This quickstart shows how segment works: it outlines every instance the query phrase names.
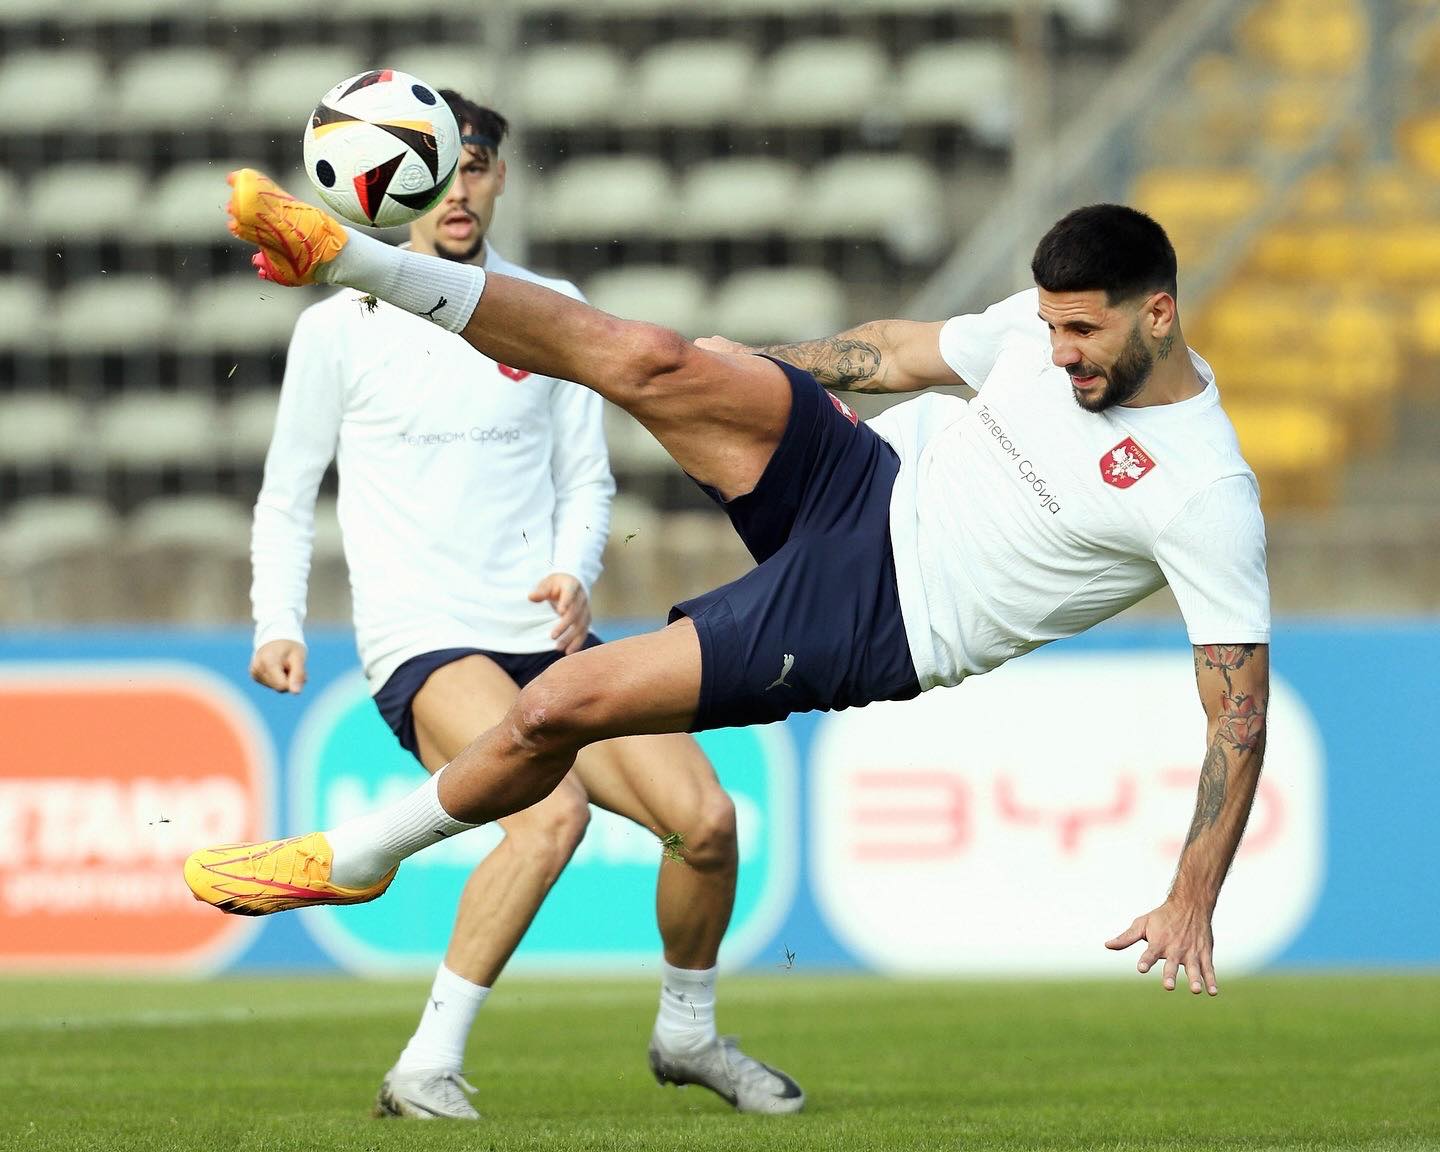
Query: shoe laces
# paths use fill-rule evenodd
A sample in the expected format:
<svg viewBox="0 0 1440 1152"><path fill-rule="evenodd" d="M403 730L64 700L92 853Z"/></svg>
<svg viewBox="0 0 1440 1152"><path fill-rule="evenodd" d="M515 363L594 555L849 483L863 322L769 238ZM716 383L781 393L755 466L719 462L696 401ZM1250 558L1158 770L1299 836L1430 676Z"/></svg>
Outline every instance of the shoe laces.
<svg viewBox="0 0 1440 1152"><path fill-rule="evenodd" d="M721 1036L719 1040L726 1068L735 1084L774 1093L778 1079L769 1067L742 1051L735 1036Z"/></svg>
<svg viewBox="0 0 1440 1152"><path fill-rule="evenodd" d="M255 879L262 882L278 881L282 883L300 884L308 887L326 879L321 873L322 865L316 853L296 845L288 853L281 847L252 855L251 860ZM282 859L289 862L289 875L280 876Z"/></svg>
<svg viewBox="0 0 1440 1152"><path fill-rule="evenodd" d="M453 1106L462 1109L470 1106L467 1097L476 1094L477 1089L466 1080L461 1072L448 1071L436 1074L434 1088L444 1100L447 1106Z"/></svg>

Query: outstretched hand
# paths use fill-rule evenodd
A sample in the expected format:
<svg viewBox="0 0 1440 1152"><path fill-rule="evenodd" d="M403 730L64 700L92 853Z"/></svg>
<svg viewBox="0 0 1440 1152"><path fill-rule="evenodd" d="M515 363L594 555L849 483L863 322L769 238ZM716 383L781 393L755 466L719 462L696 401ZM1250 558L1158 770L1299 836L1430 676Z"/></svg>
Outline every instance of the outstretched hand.
<svg viewBox="0 0 1440 1152"><path fill-rule="evenodd" d="M1193 994L1207 991L1212 996L1219 995L1213 964L1213 936L1210 913L1202 907L1170 901L1135 919L1128 929L1105 943L1110 950L1123 950L1142 940L1149 942L1137 964L1137 970L1144 975L1159 960L1164 959L1163 986L1167 991L1176 988L1179 967L1184 966Z"/></svg>
<svg viewBox="0 0 1440 1152"><path fill-rule="evenodd" d="M582 583L574 576L557 571L542 579L527 597L533 602L550 602L559 618L551 634L557 650L567 655L580 650L588 636L591 619L591 611L587 593Z"/></svg>

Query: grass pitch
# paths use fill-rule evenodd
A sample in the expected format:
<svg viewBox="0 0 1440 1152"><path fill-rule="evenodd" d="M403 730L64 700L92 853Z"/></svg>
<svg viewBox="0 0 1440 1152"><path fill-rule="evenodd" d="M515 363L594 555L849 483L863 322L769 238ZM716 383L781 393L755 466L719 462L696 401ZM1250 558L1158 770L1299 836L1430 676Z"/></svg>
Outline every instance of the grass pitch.
<svg viewBox="0 0 1440 1152"><path fill-rule="evenodd" d="M654 981L506 980L482 1011L471 1041L467 1068L485 1118L480 1124L378 1121L367 1114L378 1081L410 1034L426 985L339 979L227 979L204 983L0 980L0 1149L370 1150L655 1149L671 1152L837 1149L1440 1149L1440 974L1263 977L1228 981L1217 1001L1160 991L1157 979L1073 984L902 982L847 976L812 976L798 970L721 981L720 1028L740 1033L748 1051L791 1072L808 1089L808 1111L795 1118L740 1117L703 1089L660 1089L650 1077L644 1055L657 997Z"/></svg>

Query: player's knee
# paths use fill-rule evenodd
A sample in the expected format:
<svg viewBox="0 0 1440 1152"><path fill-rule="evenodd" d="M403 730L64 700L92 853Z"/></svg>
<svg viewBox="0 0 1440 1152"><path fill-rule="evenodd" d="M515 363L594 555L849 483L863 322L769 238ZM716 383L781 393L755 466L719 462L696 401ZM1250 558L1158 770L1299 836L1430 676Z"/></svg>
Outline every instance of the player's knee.
<svg viewBox="0 0 1440 1152"><path fill-rule="evenodd" d="M624 375L624 388L627 395L626 407L631 409L642 408L652 399L666 390L683 367L693 347L688 340L673 330L652 324L635 324L626 331L629 338L628 372Z"/></svg>
<svg viewBox="0 0 1440 1152"><path fill-rule="evenodd" d="M735 805L729 795L718 786L706 793L689 820L683 835L685 860L698 871L718 871L734 868L738 860Z"/></svg>
<svg viewBox="0 0 1440 1152"><path fill-rule="evenodd" d="M528 751L541 756L575 750L586 742L583 737L586 711L589 704L588 696L572 678L546 674L533 681L523 689L512 710L512 731L515 742Z"/></svg>
<svg viewBox="0 0 1440 1152"><path fill-rule="evenodd" d="M561 789L528 814L523 826L507 832L512 848L535 868L546 874L548 882L553 882L563 870L586 833L590 819L589 806L583 796Z"/></svg>

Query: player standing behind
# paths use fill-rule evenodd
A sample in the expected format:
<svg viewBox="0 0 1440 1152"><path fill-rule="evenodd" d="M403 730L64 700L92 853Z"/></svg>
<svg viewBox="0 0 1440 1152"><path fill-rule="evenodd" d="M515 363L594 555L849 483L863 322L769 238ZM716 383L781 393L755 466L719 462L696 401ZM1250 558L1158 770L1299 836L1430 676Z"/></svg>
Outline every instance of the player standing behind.
<svg viewBox="0 0 1440 1152"><path fill-rule="evenodd" d="M341 475L339 512L353 595L357 645L377 706L402 744L433 774L505 715L524 686L563 655L594 645L588 589L599 574L613 492L598 395L571 383L512 370L473 350L463 339L398 309L347 290L307 309L295 327L253 531L255 644L251 676L279 692L300 692L305 682L304 615L317 489L333 457ZM680 833L684 861L662 858L656 904L666 963L649 1062L660 1082L705 1084L743 1111L798 1112L805 1098L796 1083L716 1036L714 984L718 948L732 913L738 860L734 808L701 750L689 735L655 735L609 741L590 748L551 796L502 822L506 837L476 870L463 891L451 941L416 1032L381 1086L376 1111L389 1115L477 1119L460 1066L474 1016L585 832L590 801L663 835ZM506 173L498 148L508 126L503 116L442 90L463 130L459 174L441 203L410 227L411 249L532 281L580 299L574 285L540 277L499 257L485 238Z"/></svg>

